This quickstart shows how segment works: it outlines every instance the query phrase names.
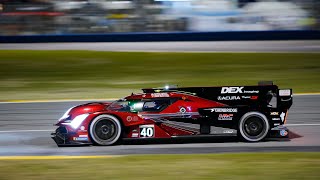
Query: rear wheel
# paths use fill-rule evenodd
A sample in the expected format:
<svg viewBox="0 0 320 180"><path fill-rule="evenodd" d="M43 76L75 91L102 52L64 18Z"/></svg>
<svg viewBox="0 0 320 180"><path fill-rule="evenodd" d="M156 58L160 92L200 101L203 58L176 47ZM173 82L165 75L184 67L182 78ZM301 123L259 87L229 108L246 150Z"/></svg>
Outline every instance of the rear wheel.
<svg viewBox="0 0 320 180"><path fill-rule="evenodd" d="M116 143L120 138L121 134L121 125L119 120L113 116L109 115L102 115L97 117L91 122L90 129L90 136L93 141L93 143L100 145L112 145Z"/></svg>
<svg viewBox="0 0 320 180"><path fill-rule="evenodd" d="M244 114L240 120L239 125L239 130L240 134L239 135L245 140L251 142L255 142L263 140L267 135L269 131L270 128L268 120L265 115L259 112L249 112L245 114Z"/></svg>

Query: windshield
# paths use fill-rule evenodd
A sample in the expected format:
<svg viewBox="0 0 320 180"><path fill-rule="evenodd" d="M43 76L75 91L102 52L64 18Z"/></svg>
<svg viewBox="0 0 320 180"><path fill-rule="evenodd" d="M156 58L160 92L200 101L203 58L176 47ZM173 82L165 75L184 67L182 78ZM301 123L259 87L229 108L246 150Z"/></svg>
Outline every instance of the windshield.
<svg viewBox="0 0 320 180"><path fill-rule="evenodd" d="M112 103L108 108L108 110L119 111L130 112L134 112L135 109L139 109L136 107L139 106L139 101L141 105L141 101L137 100L133 101L119 100L117 101ZM136 104L138 105L135 105Z"/></svg>
<svg viewBox="0 0 320 180"><path fill-rule="evenodd" d="M116 111L131 112L139 112L143 111L152 112L161 111L166 108L166 107L172 103L170 99L168 98L163 98L161 99L153 99L145 100L147 99L141 100L119 100L115 102L112 103L108 108L108 110Z"/></svg>

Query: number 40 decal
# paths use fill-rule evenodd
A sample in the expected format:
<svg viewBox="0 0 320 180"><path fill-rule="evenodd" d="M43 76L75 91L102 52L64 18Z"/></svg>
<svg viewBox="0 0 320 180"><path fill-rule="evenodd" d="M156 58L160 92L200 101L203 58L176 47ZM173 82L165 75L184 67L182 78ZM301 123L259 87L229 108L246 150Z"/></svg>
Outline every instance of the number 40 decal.
<svg viewBox="0 0 320 180"><path fill-rule="evenodd" d="M145 138L145 137L149 138L150 137L154 137L154 125L142 125L138 128L140 129L140 137Z"/></svg>

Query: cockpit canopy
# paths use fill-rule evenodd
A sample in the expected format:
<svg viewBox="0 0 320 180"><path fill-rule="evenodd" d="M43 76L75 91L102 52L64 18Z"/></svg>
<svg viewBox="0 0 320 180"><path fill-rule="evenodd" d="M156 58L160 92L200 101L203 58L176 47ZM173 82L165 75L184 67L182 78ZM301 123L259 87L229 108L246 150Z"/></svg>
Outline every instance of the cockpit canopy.
<svg viewBox="0 0 320 180"><path fill-rule="evenodd" d="M170 98L157 98L153 99L121 99L112 103L108 108L108 110L114 111L131 112L159 112L163 110L177 100L178 99Z"/></svg>

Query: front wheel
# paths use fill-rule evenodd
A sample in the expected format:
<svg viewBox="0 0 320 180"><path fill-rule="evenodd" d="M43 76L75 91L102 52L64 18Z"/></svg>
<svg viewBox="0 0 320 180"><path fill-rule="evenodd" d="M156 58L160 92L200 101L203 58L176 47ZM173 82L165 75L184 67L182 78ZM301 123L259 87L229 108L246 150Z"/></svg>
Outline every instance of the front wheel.
<svg viewBox="0 0 320 180"><path fill-rule="evenodd" d="M116 143L120 138L121 134L121 126L120 122L116 117L109 115L101 115L97 117L91 122L90 129L90 137L91 137L94 144L107 146L108 145L112 145Z"/></svg>
<svg viewBox="0 0 320 180"><path fill-rule="evenodd" d="M247 141L252 142L257 142L262 140L266 137L268 133L270 128L268 119L267 118L265 115L259 112L249 112L245 114L244 114L240 120L239 124L239 128L240 136Z"/></svg>

